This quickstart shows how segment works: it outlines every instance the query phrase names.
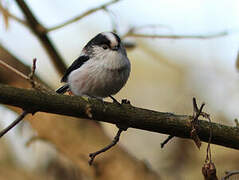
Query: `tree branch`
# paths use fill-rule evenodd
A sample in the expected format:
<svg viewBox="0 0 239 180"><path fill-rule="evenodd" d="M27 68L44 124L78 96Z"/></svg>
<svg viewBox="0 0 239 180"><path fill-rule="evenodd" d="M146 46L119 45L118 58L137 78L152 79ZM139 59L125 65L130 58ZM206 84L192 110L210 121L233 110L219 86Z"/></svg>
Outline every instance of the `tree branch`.
<svg viewBox="0 0 239 180"><path fill-rule="evenodd" d="M22 11L25 16L26 20L29 25L29 26L33 33L35 33L36 36L39 40L50 57L59 74L64 74L66 70L66 65L63 60L59 53L57 51L53 44L51 42L48 36L47 36L45 27L42 26L38 21L27 5L24 1L25 0L16 0L16 2Z"/></svg>
<svg viewBox="0 0 239 180"><path fill-rule="evenodd" d="M28 27L28 25L26 21L21 19L22 18L20 18L9 12L7 8L4 8L4 7L1 3L0 1L0 12L4 15L20 23L20 24L24 24L23 25Z"/></svg>
<svg viewBox="0 0 239 180"><path fill-rule="evenodd" d="M185 115L176 115L172 113L159 112L135 107L128 104L123 104L121 107L115 104L105 102L105 103L95 100L86 101L82 97L51 94L34 90L29 90L12 87L0 84L0 103L16 106L31 112L39 111L84 118L90 119L89 114L91 115L94 120L106 122L119 125L127 125L128 127L140 129L155 132L167 134L183 138L190 138L191 127L190 123L193 117ZM239 133L238 128L223 125L216 123L209 124L207 121L199 120L199 126L197 130L197 133L201 141L208 142L211 124L213 131L213 135L211 143L235 149L239 149Z"/></svg>
<svg viewBox="0 0 239 180"><path fill-rule="evenodd" d="M80 20L81 19L87 16L100 10L104 9L109 6L113 4L118 2L120 0L113 0L111 1L106 3L99 6L100 7L93 8L83 13L82 14L67 21L54 27L47 29L47 32L53 31L63 27L65 26L73 23Z"/></svg>
<svg viewBox="0 0 239 180"><path fill-rule="evenodd" d="M228 177L232 177L231 176L239 174L239 171L237 170L233 171L226 172L226 175L220 180L225 180L230 178Z"/></svg>
<svg viewBox="0 0 239 180"><path fill-rule="evenodd" d="M152 34L147 34L137 33L129 31L130 32L128 32L121 37L123 39L127 37L144 38L152 38L169 39L208 39L220 37L228 35L229 33L225 31L226 32L221 32L216 34L206 35L168 35Z"/></svg>
<svg viewBox="0 0 239 180"><path fill-rule="evenodd" d="M26 111L22 111L24 112L19 116L18 116L16 120L12 122L9 126L6 127L8 128L3 129L0 133L0 138L3 136L10 130L20 122L21 122L26 115L30 113Z"/></svg>
<svg viewBox="0 0 239 180"><path fill-rule="evenodd" d="M118 131L113 140L110 144L103 148L95 152L89 154L90 159L88 163L90 164L88 165L92 165L92 164L96 156L110 149L114 146L119 142L121 133L125 130L119 128Z"/></svg>

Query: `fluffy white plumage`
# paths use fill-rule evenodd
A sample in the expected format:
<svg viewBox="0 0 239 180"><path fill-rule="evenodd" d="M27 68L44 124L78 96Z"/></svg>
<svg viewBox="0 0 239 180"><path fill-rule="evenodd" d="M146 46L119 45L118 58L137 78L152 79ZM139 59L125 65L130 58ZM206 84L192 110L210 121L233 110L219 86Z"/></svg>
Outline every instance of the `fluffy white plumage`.
<svg viewBox="0 0 239 180"><path fill-rule="evenodd" d="M72 71L68 76L67 83L71 91L76 95L84 95L92 97L101 98L107 97L116 94L124 86L127 81L130 74L130 61L128 60L126 52L118 36L110 32L100 33L110 42L107 49L103 49L102 46L106 44L90 44L84 48L81 55L86 55L90 57L85 63L78 68ZM117 50L113 49L117 46Z"/></svg>

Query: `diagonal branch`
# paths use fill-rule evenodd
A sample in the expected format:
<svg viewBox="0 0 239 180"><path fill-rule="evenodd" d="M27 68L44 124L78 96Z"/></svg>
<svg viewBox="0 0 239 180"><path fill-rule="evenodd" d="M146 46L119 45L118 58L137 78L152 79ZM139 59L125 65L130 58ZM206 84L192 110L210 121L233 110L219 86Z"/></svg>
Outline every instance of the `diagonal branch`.
<svg viewBox="0 0 239 180"><path fill-rule="evenodd" d="M0 1L0 12L4 15L11 18L12 19L20 23L21 24L25 25L23 26L28 26L27 22L24 20L23 20L20 18L9 12L8 9L4 8L4 7L1 3Z"/></svg>
<svg viewBox="0 0 239 180"><path fill-rule="evenodd" d="M0 138L3 136L14 127L20 122L22 121L27 114L30 114L26 111L22 111L24 112L19 116L18 116L16 120L15 120L7 127L0 132Z"/></svg>
<svg viewBox="0 0 239 180"><path fill-rule="evenodd" d="M187 115L178 115L171 113L160 112L134 107L128 104L124 104L121 106L107 102L103 103L93 99L89 102L80 97L52 94L39 91L22 89L0 84L0 103L19 107L29 111L39 111L58 114L91 119L87 116L90 114L94 120L120 125L128 124L128 127L172 135L183 138L190 138L191 125L190 124L192 117ZM205 142L208 142L210 132L210 128L212 125L213 133L212 144L216 144L235 149L239 149L239 132L237 128L223 125L216 123L211 124L207 121L199 120L199 125L197 133L200 139ZM86 110L90 109L90 113Z"/></svg>
<svg viewBox="0 0 239 180"><path fill-rule="evenodd" d="M87 11L82 14L67 21L54 27L47 29L47 32L53 31L61 28L65 26L73 23L80 20L85 17L100 10L104 9L109 6L113 4L118 2L120 0L113 0L111 1L101 5L98 7L93 8Z"/></svg>
<svg viewBox="0 0 239 180"><path fill-rule="evenodd" d="M29 80L29 77L17 70L13 67L8 64L2 60L0 58L0 66L2 66L10 70L18 75L24 79Z"/></svg>
<svg viewBox="0 0 239 180"><path fill-rule="evenodd" d="M66 70L66 65L63 60L59 53L57 51L53 44L46 33L45 29L38 21L30 9L24 1L25 0L16 0L16 2L22 11L25 16L26 20L29 25L29 26L33 33L35 33L36 36L39 40L48 54L52 61L52 62L59 73L60 74L64 74Z"/></svg>
<svg viewBox="0 0 239 180"><path fill-rule="evenodd" d="M227 174L220 180L225 180L230 178L228 177L232 177L231 176L239 174L239 171L237 170L233 171L229 171L225 173Z"/></svg>
<svg viewBox="0 0 239 180"><path fill-rule="evenodd" d="M89 154L90 159L88 163L90 164L88 165L92 165L93 162L96 156L104 152L105 152L110 149L114 146L119 142L121 133L124 131L123 129L119 128L118 131L113 140L110 144L103 148L95 152Z"/></svg>

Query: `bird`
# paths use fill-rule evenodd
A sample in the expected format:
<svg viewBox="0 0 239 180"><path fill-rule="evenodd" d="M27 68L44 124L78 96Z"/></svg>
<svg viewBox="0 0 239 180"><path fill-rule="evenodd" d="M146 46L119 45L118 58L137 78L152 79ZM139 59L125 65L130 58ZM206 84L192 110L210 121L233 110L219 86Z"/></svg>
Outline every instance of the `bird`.
<svg viewBox="0 0 239 180"><path fill-rule="evenodd" d="M66 71L61 80L65 84L55 91L56 93L63 94L67 91L71 91L73 95L82 96L86 96L91 98L95 98L99 99L103 101L103 98L109 97L116 103L121 104L111 95L114 95L122 89L126 83L129 77L131 69L131 64L127 56L127 54L123 44L120 38L116 33L112 32L101 32L94 37L86 44L82 50L80 55L69 67Z"/></svg>

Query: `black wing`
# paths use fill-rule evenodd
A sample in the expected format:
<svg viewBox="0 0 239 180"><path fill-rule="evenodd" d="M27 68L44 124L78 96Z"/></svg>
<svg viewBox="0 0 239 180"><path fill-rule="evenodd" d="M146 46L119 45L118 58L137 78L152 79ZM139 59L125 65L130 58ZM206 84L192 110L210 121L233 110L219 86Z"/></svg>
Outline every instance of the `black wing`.
<svg viewBox="0 0 239 180"><path fill-rule="evenodd" d="M66 71L64 75L61 80L61 82L66 82L69 74L73 71L77 69L83 65L88 59L89 61L89 56L81 56L77 58Z"/></svg>
<svg viewBox="0 0 239 180"><path fill-rule="evenodd" d="M69 86L70 85L66 84L56 90L56 93L60 94L64 94L69 88Z"/></svg>

